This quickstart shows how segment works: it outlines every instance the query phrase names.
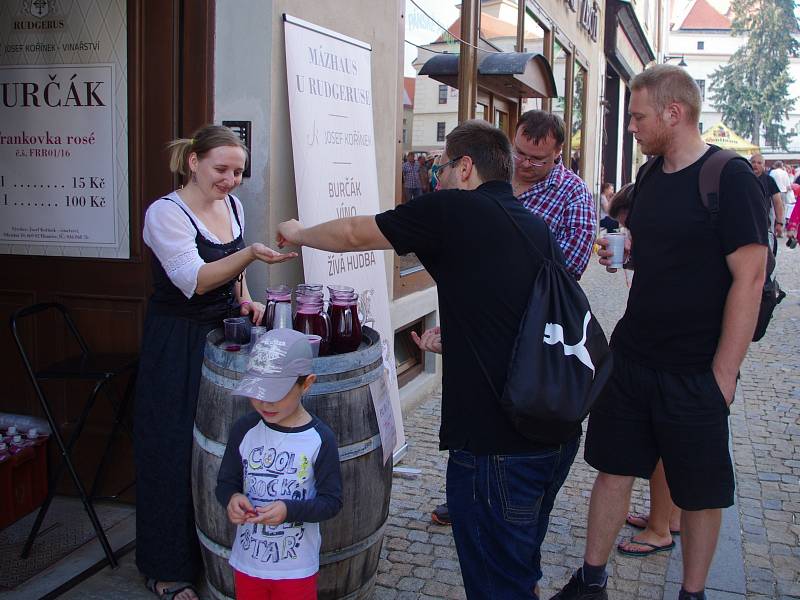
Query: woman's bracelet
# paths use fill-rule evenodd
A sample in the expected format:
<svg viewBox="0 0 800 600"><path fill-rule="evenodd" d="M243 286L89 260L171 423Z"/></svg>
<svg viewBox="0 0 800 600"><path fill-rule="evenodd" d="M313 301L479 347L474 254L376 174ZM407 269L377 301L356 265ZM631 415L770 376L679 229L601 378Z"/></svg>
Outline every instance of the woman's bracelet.
<svg viewBox="0 0 800 600"><path fill-rule="evenodd" d="M244 300L240 302L240 306L243 307L247 305L251 304L253 303L249 300Z"/></svg>

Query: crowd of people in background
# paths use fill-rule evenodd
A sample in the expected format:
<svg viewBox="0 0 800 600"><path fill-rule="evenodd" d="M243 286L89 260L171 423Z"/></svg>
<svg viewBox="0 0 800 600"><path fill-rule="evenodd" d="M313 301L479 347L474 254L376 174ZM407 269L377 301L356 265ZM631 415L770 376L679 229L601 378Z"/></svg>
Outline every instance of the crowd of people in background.
<svg viewBox="0 0 800 600"><path fill-rule="evenodd" d="M434 190L435 186L435 181L433 181L432 170L438 155L409 152L406 156L402 165L402 177L403 183L402 190L402 201L404 203L420 195Z"/></svg>

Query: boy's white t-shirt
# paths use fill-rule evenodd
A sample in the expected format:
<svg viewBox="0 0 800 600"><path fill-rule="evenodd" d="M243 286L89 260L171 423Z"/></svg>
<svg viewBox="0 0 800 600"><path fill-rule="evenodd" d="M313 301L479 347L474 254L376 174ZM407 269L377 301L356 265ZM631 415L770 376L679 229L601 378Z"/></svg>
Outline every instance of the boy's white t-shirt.
<svg viewBox="0 0 800 600"><path fill-rule="evenodd" d="M319 556L321 541L318 522L334 515L341 506L341 480L335 439L330 429L315 416L307 426L289 429L267 424L256 413L243 417L232 429L218 481L217 496L226 507L231 494L224 490L221 498L220 487L226 487L226 470L230 476L231 458L238 461L232 468L238 470L241 483L237 491L243 491L255 508L282 499L287 504L287 522L274 526L255 524L238 524L229 562L234 569L253 577L272 579L298 579L311 576L319 570Z"/></svg>

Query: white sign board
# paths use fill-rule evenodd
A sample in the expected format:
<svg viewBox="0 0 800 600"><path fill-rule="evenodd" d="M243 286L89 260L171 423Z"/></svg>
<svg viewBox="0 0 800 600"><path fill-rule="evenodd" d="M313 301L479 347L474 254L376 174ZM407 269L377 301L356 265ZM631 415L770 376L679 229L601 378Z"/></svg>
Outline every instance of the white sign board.
<svg viewBox="0 0 800 600"><path fill-rule="evenodd" d="M123 2L86 3L60 0L11 0L0 3L0 253L129 259L128 117L127 106L127 10Z"/></svg>
<svg viewBox="0 0 800 600"><path fill-rule="evenodd" d="M299 218L305 225L310 226L341 217L375 214L380 210L374 140L370 46L364 43L287 15L285 25L287 75L296 189ZM376 413L386 415L384 400L388 393L393 419L379 419L385 459L404 442L393 347L394 332L391 323L383 251L333 253L303 248L305 278L307 283L342 284L354 287L358 293L362 323L373 327L381 334L387 378L385 385L373 386L373 400L376 404Z"/></svg>
<svg viewBox="0 0 800 600"><path fill-rule="evenodd" d="M116 227L113 142L114 138L114 64L102 65L77 65L0 67L0 84L5 100L0 120L0 243L30 245L118 246L118 237Z"/></svg>

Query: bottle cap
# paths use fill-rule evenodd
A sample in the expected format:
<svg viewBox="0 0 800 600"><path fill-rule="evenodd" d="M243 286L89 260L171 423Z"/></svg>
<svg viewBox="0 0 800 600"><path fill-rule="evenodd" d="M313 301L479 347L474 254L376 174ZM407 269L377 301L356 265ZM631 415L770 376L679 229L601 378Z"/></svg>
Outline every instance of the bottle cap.
<svg viewBox="0 0 800 600"><path fill-rule="evenodd" d="M10 436L14 436L16 433L17 435L17 427L12 425L7 428L7 435Z"/></svg>

